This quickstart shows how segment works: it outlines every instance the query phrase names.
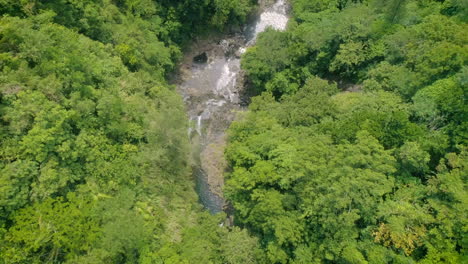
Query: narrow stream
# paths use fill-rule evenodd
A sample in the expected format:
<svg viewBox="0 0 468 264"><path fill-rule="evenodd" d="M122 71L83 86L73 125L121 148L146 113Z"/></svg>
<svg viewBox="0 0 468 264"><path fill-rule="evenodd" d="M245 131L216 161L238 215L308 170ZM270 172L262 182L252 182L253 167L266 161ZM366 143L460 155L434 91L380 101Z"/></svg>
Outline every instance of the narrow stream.
<svg viewBox="0 0 468 264"><path fill-rule="evenodd" d="M286 0L278 0L273 4L267 5L253 22L245 27L244 32L215 43L204 44L196 50L197 54L191 54L191 66L184 70L183 79L178 88L184 99L190 120L190 128L188 132L193 147L194 173L196 180L196 184L201 203L212 213L217 213L223 210L224 200L222 195L223 177L225 166L224 156L225 132L235 117L237 111L241 111L241 94L244 87L243 75L240 66L240 57L248 47L254 44L258 34L271 27L277 30L284 30L288 21Z"/></svg>

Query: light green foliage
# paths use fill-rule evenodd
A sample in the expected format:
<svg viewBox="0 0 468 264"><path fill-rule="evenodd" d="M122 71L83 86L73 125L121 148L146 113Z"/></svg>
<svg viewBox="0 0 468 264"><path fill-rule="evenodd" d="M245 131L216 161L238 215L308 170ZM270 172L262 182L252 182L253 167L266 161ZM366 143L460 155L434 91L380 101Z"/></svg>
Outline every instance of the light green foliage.
<svg viewBox="0 0 468 264"><path fill-rule="evenodd" d="M107 191L116 190L118 184L136 184L142 174L131 168L136 167L135 160L131 159L137 155L141 143L150 141L152 131L151 124L161 119L164 112L154 113L152 109L157 109L157 103L167 100L163 92L153 95L153 100L144 97L145 90L155 89L158 84L150 81L148 85L138 87L136 83L124 83L124 78L133 79L117 58L108 55L104 46L89 40L55 25L37 25L40 30L32 30L27 20L21 21L13 18L2 21L9 24L5 27L2 40L5 44L16 45L24 62L17 66L7 65L3 68L5 75L1 79L5 114L2 120L10 125L9 140L5 141L6 150L4 156L12 160L21 159L42 164L38 177L31 182L31 199L41 199L53 194L63 193L74 186L76 182L83 182L86 174L87 181L95 183ZM186 143L181 139L177 139L172 146L161 146L160 150L169 155L174 155L171 151L184 151ZM173 107L172 114L183 117L183 109ZM180 136L181 134L165 134L171 131L160 131L159 136ZM53 86L47 86L40 76L52 81ZM36 42L44 36L49 36L48 41ZM18 38L23 39L25 43L15 44ZM70 42L59 41L65 35ZM184 125L178 124L177 129L184 130ZM162 169L165 165L161 160L160 164ZM32 67L26 66L29 60ZM14 145L18 148L7 148Z"/></svg>
<svg viewBox="0 0 468 264"><path fill-rule="evenodd" d="M2 168L0 176L0 183L1 197L0 201L2 210L1 211L1 218L6 218L9 214L18 209L21 208L27 204L29 200L30 185L33 179L37 176L38 172L36 163L29 161L16 161L7 165Z"/></svg>
<svg viewBox="0 0 468 264"><path fill-rule="evenodd" d="M308 16L313 16L314 13L326 10L337 8L336 4L337 0L322 0L316 1L298 0L294 0L290 2L292 2L294 13L296 19L301 21L306 20Z"/></svg>
<svg viewBox="0 0 468 264"><path fill-rule="evenodd" d="M262 263L263 254L258 245L257 239L250 236L245 230L235 227L230 230L223 227L219 226L219 222L226 217L223 213L214 217L205 213L199 215L195 223L184 228L178 241L167 241L162 245L156 243L146 248L139 260L142 263L227 263L231 264L252 263Z"/></svg>
<svg viewBox="0 0 468 264"><path fill-rule="evenodd" d="M218 27L224 27L225 25L231 17L237 17L243 19L245 18L250 10L250 0L241 0L237 1L229 0L214 0L215 11L214 15L211 20L212 24Z"/></svg>
<svg viewBox="0 0 468 264"><path fill-rule="evenodd" d="M455 263L464 262L467 256L466 237L467 228L466 217L468 213L467 208L468 203L467 186L468 165L467 152L466 148L458 155L451 153L447 154L438 167L438 174L429 180L428 188L431 195L429 201L430 208L435 212L435 225L428 233L427 245L428 253L422 263L435 263L445 261L448 263Z"/></svg>
<svg viewBox="0 0 468 264"><path fill-rule="evenodd" d="M247 70L249 76L256 88L260 91L264 89L264 86L267 80L273 79L271 84L270 82L270 90L274 91L279 90L278 92L286 92L290 90L286 87L281 87L285 85L289 85L285 75L277 75L276 80L272 78L276 72L284 70L290 63L291 58L288 49L287 34L270 29L260 36L257 41L257 46L250 48L243 58L242 63L242 67Z"/></svg>
<svg viewBox="0 0 468 264"><path fill-rule="evenodd" d="M466 117L468 113L468 108L465 101L465 97L467 90L467 86L463 84L461 79L450 78L437 81L437 82L420 90L413 98L414 103L413 108L416 116L425 122L432 129L442 129L447 131L453 138L455 142L453 143L461 143L466 144L468 137L466 128L468 124L467 125Z"/></svg>
<svg viewBox="0 0 468 264"><path fill-rule="evenodd" d="M6 247L2 248L1 254L3 259L9 261L6 263L56 263L65 255L67 259L71 259L78 255L91 249L93 244L99 236L99 232L97 219L93 218L91 214L92 200L77 197L73 194L70 194L67 202L60 198L54 199L49 198L41 203L37 203L32 206L19 210L13 219L14 224L5 236Z"/></svg>
<svg viewBox="0 0 468 264"><path fill-rule="evenodd" d="M294 26L286 33L267 31L260 36L256 46L248 51L244 57L242 64L257 89L263 89L265 84L272 79L270 71L276 72L286 70L289 81L301 86L308 77L315 74L322 76L333 74L348 78L354 79L362 67L377 57L382 56L381 44L372 40L372 24L376 17L370 8L358 8L352 7L339 12L323 11L322 15L310 13L311 17L305 22Z"/></svg>
<svg viewBox="0 0 468 264"><path fill-rule="evenodd" d="M220 28L244 19L250 7L250 1L160 1L138 0L116 1L0 1L0 163L0 263L210 263L257 263L262 257L257 241L244 231L217 226L222 219L202 212L193 189L188 163L189 143L186 135L187 121L182 100L164 78L180 56L180 45L205 22L213 20L213 25ZM203 248L202 239L208 241L209 255ZM185 15L194 10L199 10L193 17ZM213 19L217 12L223 15Z"/></svg>
<svg viewBox="0 0 468 264"><path fill-rule="evenodd" d="M230 126L225 154L229 165L226 177L225 195L233 206L236 226L224 228L225 214L210 215L197 205L188 163L187 123L182 100L165 79L174 68L181 55L181 46L197 34L238 25L245 20L255 1L245 0L166 1L134 0L26 0L22 1L0 0L0 220L0 263L156 263L160 264L223 263L235 264L254 263L467 263L468 168L466 95L468 87L466 1L400 0L292 0L292 19L286 31L266 30L242 58L241 64L252 87L261 96L253 97L250 107Z"/></svg>
<svg viewBox="0 0 468 264"><path fill-rule="evenodd" d="M281 123L287 126L309 126L313 124L319 123L322 119L336 115L336 108L329 96L338 92L336 85L327 83L326 81L316 77L308 79L303 87L295 94L288 96L283 96L281 106L277 111L277 114Z"/></svg>
<svg viewBox="0 0 468 264"><path fill-rule="evenodd" d="M349 140L353 140L356 132L363 129L368 131L382 143L385 147L390 148L400 146L405 140L413 140L422 134L422 129L409 120L409 115L408 106L403 103L399 97L391 93L381 92L376 93L343 93L336 95L333 99L338 111L339 120L329 124L325 123L323 127L331 134L335 136L337 141L345 139Z"/></svg>
<svg viewBox="0 0 468 264"><path fill-rule="evenodd" d="M258 236L270 263L466 263L466 117L467 57L466 25L463 21L462 6L458 1L361 1L308 1L292 0L294 17L286 32L268 31L262 34L256 46L249 49L242 59L242 64L255 88L265 93L253 98L248 112L241 115L240 120L231 124L226 154L231 170L227 175L226 192L236 209L236 221ZM338 81L338 87L349 91L338 92L334 81Z"/></svg>
<svg viewBox="0 0 468 264"><path fill-rule="evenodd" d="M366 50L364 44L361 42L356 42L350 41L352 42L341 44L337 54L333 60L330 66L330 70L334 72L340 72L344 75L352 76L358 72L353 72L353 69L355 69L363 63L366 62Z"/></svg>
<svg viewBox="0 0 468 264"><path fill-rule="evenodd" d="M426 149L434 153L430 146L437 143L426 142L422 137L433 137L409 120L408 106L396 95L388 92L370 93L347 93L335 94L335 87L316 77L294 95L283 96L279 103L268 93L254 99L247 114L239 121L231 125L226 155L232 170L227 176L226 192L236 209L236 220L259 236L271 263L308 263L312 260L323 261L363 263L405 263L424 258L444 258L437 249L447 248L450 252L445 256L458 260L463 254L460 249L455 250L452 245L432 244L435 238L428 233L438 234L453 223L437 219L439 215L427 199L434 196L429 191L435 178L431 178L431 155ZM459 192L459 200L467 193L461 178L453 185ZM465 162L450 156L453 161L454 174ZM462 216L460 209L447 209L452 214ZM432 246L435 255L423 252ZM455 243L462 243L462 235L457 235Z"/></svg>
<svg viewBox="0 0 468 264"><path fill-rule="evenodd" d="M430 155L426 151L422 150L418 143L414 142L407 141L398 151L398 155L403 172L402 173L406 172L408 175L421 176L425 175L429 170L428 164L430 160Z"/></svg>
<svg viewBox="0 0 468 264"><path fill-rule="evenodd" d="M404 98L409 99L413 95L418 86L418 79L415 73L411 71L407 68L403 66L399 65L393 65L385 61L375 66L376 67L368 71L368 75L366 80L364 80L363 84L365 91L375 91L380 90L391 91L395 92L399 94Z"/></svg>
<svg viewBox="0 0 468 264"><path fill-rule="evenodd" d="M408 256L411 255L418 255L414 251L416 248L421 246L425 238L427 229L432 223L432 218L425 206L420 205L420 201L425 191L422 186L413 183L409 183L404 185L401 184L397 185L397 190L392 193L392 197L385 203L380 206L377 213L380 224L374 230L373 234L375 241L389 248L394 248Z"/></svg>
<svg viewBox="0 0 468 264"><path fill-rule="evenodd" d="M468 55L466 46L464 46L467 41L466 34L463 34L467 29L465 24L458 24L452 20L444 16L438 15L433 15L427 17L419 24L397 32L387 37L386 44L388 47L388 59L393 62L403 61L406 66L410 68L416 73L422 84L427 84L444 77L457 73L466 61Z"/></svg>
<svg viewBox="0 0 468 264"><path fill-rule="evenodd" d="M280 87L299 87L312 75L328 78L339 78L355 83L364 83L366 89L396 91L408 101L420 88L439 79L451 76L458 73L467 60L466 35L466 24L436 12L441 9L441 5L432 1L404 1L400 0L390 1L363 1L368 3L356 4L347 3L334 5L333 1L305 1L295 0L293 4L295 21L286 33L266 32L261 37L269 41L259 41L255 47L249 50L243 59L243 65L257 89L275 91L266 85L269 82L294 83L285 85L280 83ZM288 51L287 61L273 47L282 46L281 51ZM285 72L273 79L272 73L268 73L268 69ZM279 88L276 93L291 93L290 89ZM286 40L275 37L277 35L288 36ZM283 63L278 68L275 62L280 59ZM261 54L262 50L274 52ZM265 67L270 63L272 67ZM405 13L405 9L411 10Z"/></svg>
<svg viewBox="0 0 468 264"><path fill-rule="evenodd" d="M251 113L241 122L233 124L230 135L231 141L226 154L234 170L229 176L227 184L227 192L237 210L238 221L248 226L267 243L270 261L284 263L284 259L277 254L281 253L291 257L291 252L294 248L306 246L305 241L323 244L322 250L315 249L314 258L329 254L332 259L339 259L342 242L358 237L358 230L355 225L356 220L370 225L375 222L375 206L379 204L385 194L391 192L393 183L389 176L396 171L394 158L373 138L366 132L358 132L356 144L333 145L331 140L325 136L319 136L293 129L282 128L277 122L265 116L262 108L256 112Z"/></svg>
<svg viewBox="0 0 468 264"><path fill-rule="evenodd" d="M180 48L176 45L188 41L195 28L199 31L206 28L205 24L209 24L213 27L223 29L229 24L242 23L252 7L252 1L248 0L166 1L136 0L122 0L114 1L102 0L98 1L86 0L70 0L66 1L58 0L34 0L32 1L6 1L7 10L0 9L1 14L6 13L17 15L37 15L45 12L54 12L53 21L66 27L77 31L93 39L116 47L116 51L130 70L135 71L143 69L159 75L156 79L162 81L166 72L174 69L174 60L180 58Z"/></svg>
<svg viewBox="0 0 468 264"><path fill-rule="evenodd" d="M223 253L225 262L231 264L248 264L261 263L262 258L262 254L258 246L258 242L256 238L251 238L245 229L241 230L239 227L234 227L233 230L225 235L225 237L221 243Z"/></svg>

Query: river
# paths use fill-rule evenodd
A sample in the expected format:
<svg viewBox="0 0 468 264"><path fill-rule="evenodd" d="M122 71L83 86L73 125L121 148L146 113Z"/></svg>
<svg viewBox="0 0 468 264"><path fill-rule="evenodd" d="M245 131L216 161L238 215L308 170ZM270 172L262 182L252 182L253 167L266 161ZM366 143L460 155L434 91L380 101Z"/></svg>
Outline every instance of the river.
<svg viewBox="0 0 468 264"><path fill-rule="evenodd" d="M237 112L242 111L244 82L244 77L240 67L240 58L249 46L254 45L258 34L271 27L277 30L285 30L288 20L288 6L285 0L279 0L269 5L263 5L262 9L255 18L240 32L214 43L201 42L188 54L190 63L185 63L185 68L181 70L182 80L178 87L178 91L183 96L190 122L188 134L191 140L192 148L193 171L196 181L197 192L204 207L212 213L217 213L222 211L225 203L222 191L224 180L223 176L226 165L224 158L224 148L226 141L225 132L235 117Z"/></svg>

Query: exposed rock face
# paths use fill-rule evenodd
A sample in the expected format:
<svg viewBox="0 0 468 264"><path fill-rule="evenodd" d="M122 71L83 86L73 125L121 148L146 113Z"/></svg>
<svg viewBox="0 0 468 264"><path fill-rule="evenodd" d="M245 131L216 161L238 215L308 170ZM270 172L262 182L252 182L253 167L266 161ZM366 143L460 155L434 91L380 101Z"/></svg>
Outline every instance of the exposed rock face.
<svg viewBox="0 0 468 264"><path fill-rule="evenodd" d="M198 55L193 58L193 62L199 64L203 64L208 62L208 56L206 52L204 52Z"/></svg>
<svg viewBox="0 0 468 264"><path fill-rule="evenodd" d="M224 155L224 150L226 143L225 137L220 137L210 144L202 151L201 156L201 162L202 168L206 173L208 177L207 180L212 192L221 197L223 197L222 189L224 185L224 177L222 177L227 164Z"/></svg>

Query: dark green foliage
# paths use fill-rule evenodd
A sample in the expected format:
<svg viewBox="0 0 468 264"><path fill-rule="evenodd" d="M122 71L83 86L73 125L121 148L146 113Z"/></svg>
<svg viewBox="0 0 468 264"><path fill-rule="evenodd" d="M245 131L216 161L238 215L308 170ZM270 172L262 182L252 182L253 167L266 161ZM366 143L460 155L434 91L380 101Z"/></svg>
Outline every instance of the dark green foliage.
<svg viewBox="0 0 468 264"><path fill-rule="evenodd" d="M342 140L353 140L357 131L362 130L366 130L379 140L381 144L388 148L398 147L406 141L410 140L414 140L423 133L423 129L409 120L410 115L408 110L408 106L404 104L398 96L394 94L385 92L370 93L345 93L337 95L334 99L335 105L338 111L337 116L338 120L331 122L324 122L323 129L335 137L338 142Z"/></svg>
<svg viewBox="0 0 468 264"><path fill-rule="evenodd" d="M159 0L85 0L22 1L0 0L0 219L0 263L230 263L467 263L468 109L466 103L468 82L467 13L466 1L400 0L385 1L377 0L292 0L293 16L286 32L267 30L241 59L252 88L259 94L229 130L225 154L230 168L226 176L225 193L235 209L235 227L221 227L225 214L213 216L201 211L197 204L189 169L187 123L182 100L165 80L181 56L181 47L196 34L243 23L255 0Z"/></svg>
<svg viewBox="0 0 468 264"><path fill-rule="evenodd" d="M283 33L268 31L261 36L256 46L250 49L244 57L243 65L256 88L262 90L276 90L281 94L296 90L311 74L330 79L342 78L345 82L364 83L366 89L375 90L379 89L395 91L408 100L421 88L439 79L449 77L458 73L466 62L468 54L465 45L467 27L465 23L460 23L455 19L436 13L442 6L431 1L368 1L360 5L352 4L340 11L331 1L303 1L295 0L293 4L296 22L290 24L290 29ZM288 85L278 85L282 87L295 87L297 88L268 89L267 83L285 83L287 79ZM272 72L280 72L271 78ZM395 9L409 9L405 12Z"/></svg>
<svg viewBox="0 0 468 264"><path fill-rule="evenodd" d="M0 1L0 171L0 263L194 263L220 263L257 263L262 257L257 241L244 230L217 227L222 217L214 217L203 212L197 202L189 169L189 144L187 136L187 121L182 100L164 78L180 57L180 45L207 20L215 27L222 28L229 23L242 22L251 6L250 1L81 1L72 0L36 1L6 1ZM184 14L195 9L202 15L189 17ZM210 242L206 246L199 243L204 239Z"/></svg>
<svg viewBox="0 0 468 264"><path fill-rule="evenodd" d="M257 46L251 48L245 56L243 60L242 67L248 71L250 79L258 90L262 90L265 89L265 84L270 91L281 94L295 91L294 89L288 88L289 83L288 74L277 73L284 70L291 62L291 54L289 54L289 50L287 38L287 34L273 30L267 30L267 34L262 34L257 41ZM268 79L272 82L267 83Z"/></svg>
<svg viewBox="0 0 468 264"><path fill-rule="evenodd" d="M419 91L413 98L414 103L413 108L416 117L428 125L432 129L438 129L446 131L451 137L454 144L467 144L468 140L467 130L468 126L467 122L468 108L465 101L468 89L466 85L462 84L460 79L453 78L439 80L430 86L425 87Z"/></svg>
<svg viewBox="0 0 468 264"><path fill-rule="evenodd" d="M407 262L422 260L424 264L450 257L452 264L460 261L466 252L464 248L456 247L463 245L465 235L448 231L446 238L439 237L453 224L458 225L458 220L442 220L431 204L452 199L449 193L434 195L436 189L444 187L432 185L441 177L450 177L450 186L466 197L466 178L462 172L466 163L464 150L458 158L455 153L447 155L455 163L449 168L442 164L435 169L430 160L441 156L431 147L439 144L434 136L409 120L409 107L393 93L334 93L333 86L320 79L312 79L307 82L316 85L303 87L295 95L285 96L278 103L269 93L253 99L250 110L242 119L231 126L229 135L230 141L226 153L232 172L228 174L226 193L236 209L237 223L249 229L259 236L271 263L289 263L290 259L298 263L309 263L313 261L388 263L399 261ZM447 214L463 217L467 209L445 207ZM466 207L466 198L455 198L459 204ZM439 239L449 239L444 245ZM431 137L434 142L426 142Z"/></svg>
<svg viewBox="0 0 468 264"><path fill-rule="evenodd" d="M467 261L466 241L467 189L466 155L467 125L466 35L467 25L463 22L462 5L456 1L363 1L359 4L348 1L310 1L294 0L293 5L294 19L286 32L267 31L261 35L257 44L244 55L242 63L254 87L264 93L253 99L248 112L231 125L226 155L232 171L227 174L226 193L236 209L236 223L247 228L258 236L270 263L461 263ZM343 91L336 89L335 81Z"/></svg>
<svg viewBox="0 0 468 264"><path fill-rule="evenodd" d="M93 202L88 199L79 198L70 193L66 203L62 198L53 199L49 198L42 202L18 211L13 220L14 224L5 236L5 247L2 251L2 258L9 261L6 263L56 263L63 259L64 255L67 259L71 259L91 249L96 240L100 235L97 218L93 217L91 209Z"/></svg>

